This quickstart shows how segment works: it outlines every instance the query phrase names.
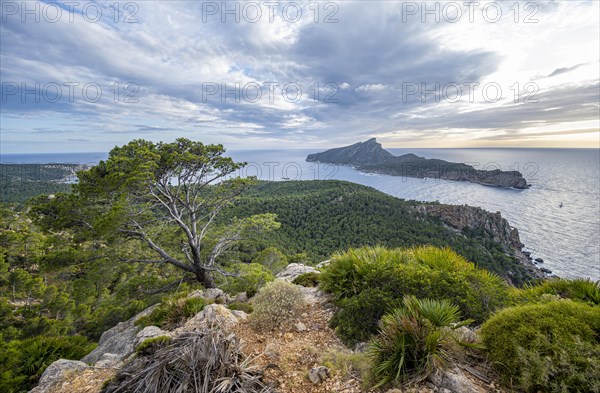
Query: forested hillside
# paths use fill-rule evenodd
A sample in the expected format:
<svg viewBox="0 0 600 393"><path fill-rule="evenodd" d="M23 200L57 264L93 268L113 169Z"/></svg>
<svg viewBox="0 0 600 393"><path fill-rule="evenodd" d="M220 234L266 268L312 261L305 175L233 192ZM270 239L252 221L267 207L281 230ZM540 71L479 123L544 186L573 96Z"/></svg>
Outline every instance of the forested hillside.
<svg viewBox="0 0 600 393"><path fill-rule="evenodd" d="M256 186L244 195L237 205L226 212L225 216L243 216L268 212L277 214L278 221L282 224L280 229L269 234L268 238L259 242L246 242L246 249L241 248L248 258L254 250L273 245L288 254L306 253L310 262L319 262L328 258L334 252L367 245L383 245L391 247L408 247L418 245L432 245L452 248L477 265L503 276L510 269L519 273L512 279L518 282L526 281L529 277L504 251L500 245L491 240L489 234L474 228L463 233L449 229L438 220L415 213L411 207L423 202L401 200L368 187L341 181L294 181L290 182L265 182Z"/></svg>
<svg viewBox="0 0 600 393"><path fill-rule="evenodd" d="M68 192L70 189L70 185L76 178L76 171L84 168L84 165L74 164L14 164L0 163L0 202L5 203L21 203L34 196L41 194L52 194L60 192Z"/></svg>

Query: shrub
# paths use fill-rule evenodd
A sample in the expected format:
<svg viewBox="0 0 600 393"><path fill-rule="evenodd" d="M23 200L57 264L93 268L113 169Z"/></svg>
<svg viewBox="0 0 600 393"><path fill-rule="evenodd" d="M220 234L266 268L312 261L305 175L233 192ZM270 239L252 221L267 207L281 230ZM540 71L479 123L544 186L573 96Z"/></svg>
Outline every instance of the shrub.
<svg viewBox="0 0 600 393"><path fill-rule="evenodd" d="M356 297L365 291L379 291L377 297L387 305L394 302L401 302L404 296L410 295L420 298L446 299L459 307L462 315L481 323L494 311L506 305L509 300L509 286L501 279L492 273L478 268L451 250L432 247L420 247L409 249L388 249L380 247L366 247L358 249L352 249L345 253L335 255L321 273L320 284L322 289L332 293L339 308L333 322L341 338L347 343L361 341L375 332L377 328L377 317L387 310L380 304L361 304L365 302L374 303L367 298L373 295L364 295L364 300ZM360 314L365 312L366 318Z"/></svg>
<svg viewBox="0 0 600 393"><path fill-rule="evenodd" d="M135 325L144 327L149 326L157 326L163 328L171 328L175 327L204 309L206 302L204 298L200 297L193 297L191 298L171 298L164 300L149 314L139 319L135 322Z"/></svg>
<svg viewBox="0 0 600 393"><path fill-rule="evenodd" d="M514 290L514 300L518 303L539 301L543 299L545 295L553 295L557 297L576 300L581 300L596 305L600 305L600 281L595 282L589 279L580 278L571 280L570 279L555 278L544 281L537 285L532 285L520 290Z"/></svg>
<svg viewBox="0 0 600 393"><path fill-rule="evenodd" d="M250 321L256 328L267 329L275 329L285 322L296 316L302 308L304 304L303 294L298 286L282 280L276 280L261 288L254 298L254 311L250 317Z"/></svg>
<svg viewBox="0 0 600 393"><path fill-rule="evenodd" d="M355 346L358 342L367 342L377 331L377 325L382 316L396 305L396 301L383 291L378 289L368 289L351 298L342 300L340 304L340 310L335 313L330 321L330 327L335 330L339 338L347 345L351 347Z"/></svg>
<svg viewBox="0 0 600 393"><path fill-rule="evenodd" d="M58 337L38 336L19 341L11 341L0 353L0 392L16 392L27 391L33 387L49 365L59 359L80 359L92 350L96 345L88 341L84 336L62 336Z"/></svg>
<svg viewBox="0 0 600 393"><path fill-rule="evenodd" d="M333 294L338 299L351 297L357 295L363 290L369 287L365 281L370 272L377 271L392 270L394 262L398 262L405 257L405 253L397 249L388 249L381 247L365 247L357 249L351 249L344 253L335 255L331 260L330 264L326 266L321 274L320 281L322 289Z"/></svg>
<svg viewBox="0 0 600 393"><path fill-rule="evenodd" d="M556 300L544 303L516 306L502 310L488 320L481 329L482 338L489 352L489 356L506 384L516 390L527 392L600 392L600 307L569 300Z"/></svg>
<svg viewBox="0 0 600 393"><path fill-rule="evenodd" d="M459 340L452 330L472 322L468 321L460 322L460 312L458 307L445 300L418 299L406 296L403 301L403 307L394 310L381 319L379 336L371 344L370 351L374 364L374 369L377 386L382 386L389 383L414 382L425 378L437 367L443 367L450 360L451 352L447 350Z"/></svg>
<svg viewBox="0 0 600 393"><path fill-rule="evenodd" d="M319 279L320 273L313 272L309 272L300 275L293 280L292 282L297 285L300 285L306 287L315 287L319 285Z"/></svg>
<svg viewBox="0 0 600 393"><path fill-rule="evenodd" d="M253 307L250 303L242 302L233 302L228 305L229 310L238 310L243 311L249 314L253 312Z"/></svg>
<svg viewBox="0 0 600 393"><path fill-rule="evenodd" d="M248 359L243 355L240 342L234 335L227 334L218 329L205 329L198 332L189 332L173 339L170 344L156 350L152 356L139 357L130 363L117 374L116 378L103 389L103 393L122 392L142 392L151 393L174 392L192 392L203 393L216 392L223 393L246 392L251 393L268 391L261 380L262 373L256 368L249 365Z"/></svg>
<svg viewBox="0 0 600 393"><path fill-rule="evenodd" d="M257 263L244 264L246 263L240 263L235 265L234 264L234 269L239 276L237 277L227 277L226 282L221 286L224 291L232 294L244 292L250 297L254 296L259 289L267 283L273 281L275 277L271 271L266 267Z"/></svg>
<svg viewBox="0 0 600 393"><path fill-rule="evenodd" d="M141 356L145 356L153 354L157 350L167 345L172 342L172 338L168 336L159 336L144 340L136 349L136 353Z"/></svg>

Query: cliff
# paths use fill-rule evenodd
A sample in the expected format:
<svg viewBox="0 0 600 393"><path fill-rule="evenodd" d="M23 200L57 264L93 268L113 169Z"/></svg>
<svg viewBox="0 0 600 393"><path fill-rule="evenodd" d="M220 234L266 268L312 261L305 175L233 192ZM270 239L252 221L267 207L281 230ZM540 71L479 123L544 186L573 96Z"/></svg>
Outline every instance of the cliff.
<svg viewBox="0 0 600 393"><path fill-rule="evenodd" d="M515 257L518 263L524 266L529 274L535 278L541 278L545 277L544 273L534 265L528 257L521 251L524 246L520 239L518 230L510 225L508 221L502 217L500 212L492 213L481 208L465 205L424 204L415 206L414 210L429 217L435 217L439 219L448 226L461 232L470 229L474 229L483 231L494 241L501 245L507 254ZM511 277L511 272L507 271L507 276Z"/></svg>
<svg viewBox="0 0 600 393"><path fill-rule="evenodd" d="M519 171L479 170L472 166L461 163L455 163L437 159L429 159L412 154L407 154L400 156L394 156L382 148L381 144L373 138L365 142L308 155L306 160L310 162L322 162L343 165L351 165L356 166L358 170L365 172L419 178L431 178L458 181L467 181L489 186L525 189L530 187Z"/></svg>

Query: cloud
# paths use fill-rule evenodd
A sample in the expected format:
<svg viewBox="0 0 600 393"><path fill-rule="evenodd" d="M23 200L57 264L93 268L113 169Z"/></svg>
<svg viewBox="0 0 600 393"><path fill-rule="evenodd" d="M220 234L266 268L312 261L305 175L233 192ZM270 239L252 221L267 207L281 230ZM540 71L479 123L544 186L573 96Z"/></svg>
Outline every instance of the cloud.
<svg viewBox="0 0 600 393"><path fill-rule="evenodd" d="M575 70L587 64L583 63L582 64L578 64L570 67L558 68L548 75L548 77L552 77L558 75L567 73Z"/></svg>
<svg viewBox="0 0 600 393"><path fill-rule="evenodd" d="M382 84L366 84L360 86L356 88L356 91L361 92L376 92L381 91L385 89L385 86Z"/></svg>
<svg viewBox="0 0 600 393"><path fill-rule="evenodd" d="M274 9L274 19L270 23L266 9L258 23L223 21L219 13L204 22L203 2L174 1L170 2L137 2L136 23L115 22L108 3L97 3L102 9L102 19L95 24L85 20L79 7L56 23L21 21L20 15L7 17L0 26L2 45L2 142L18 141L24 132L38 136L45 149L54 144L62 149L71 141L81 146L86 138L94 151L136 138L171 139L183 135L211 142L233 143L235 147L285 146L292 141L331 144L345 143L376 134L416 141L443 138L447 129L462 130L463 135L483 129L499 133L514 132L535 124L560 124L597 118L598 88L597 58L598 35L584 33L598 25L597 4L585 2L574 8L558 4L540 6L539 19L545 21L564 21L550 32L543 23L528 25L514 23L510 18L495 24L460 22L466 36L462 36L455 23L422 23L420 18L403 19L402 2L338 2L326 10L322 2L317 16L312 2L299 2L303 12L299 22L290 23L282 17L284 3ZM428 89L468 83L497 82L503 90L498 103L489 103L481 98L481 88L475 89L476 101L434 102ZM539 84L538 103L513 103L514 83L522 86L531 81ZM535 49L539 63L521 64L519 54ZM51 86L60 85L63 98L54 102ZM511 45L502 48L500 41L487 42L494 37L503 37ZM535 75L563 76L559 78L535 80ZM408 85L418 87L416 94L406 95ZM13 142L10 149L25 149L30 147ZM335 23L323 23L329 15ZM575 66L560 67L566 61ZM521 40L525 30L529 40ZM568 50L567 60L560 52Z"/></svg>

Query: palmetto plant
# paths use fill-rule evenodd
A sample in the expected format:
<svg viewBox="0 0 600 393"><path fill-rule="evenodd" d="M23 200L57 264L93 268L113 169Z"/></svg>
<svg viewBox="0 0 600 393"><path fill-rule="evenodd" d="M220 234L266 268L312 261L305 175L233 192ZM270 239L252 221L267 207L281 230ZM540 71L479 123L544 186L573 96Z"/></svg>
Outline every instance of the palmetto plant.
<svg viewBox="0 0 600 393"><path fill-rule="evenodd" d="M379 335L373 341L370 348L370 353L374 363L374 371L378 387L389 383L414 382L424 379L437 367L444 367L452 358L451 347L459 341L454 329L472 323L472 320L460 321L460 313L458 307L445 300L419 299L407 295L403 300L403 306L392 311L381 319Z"/></svg>

